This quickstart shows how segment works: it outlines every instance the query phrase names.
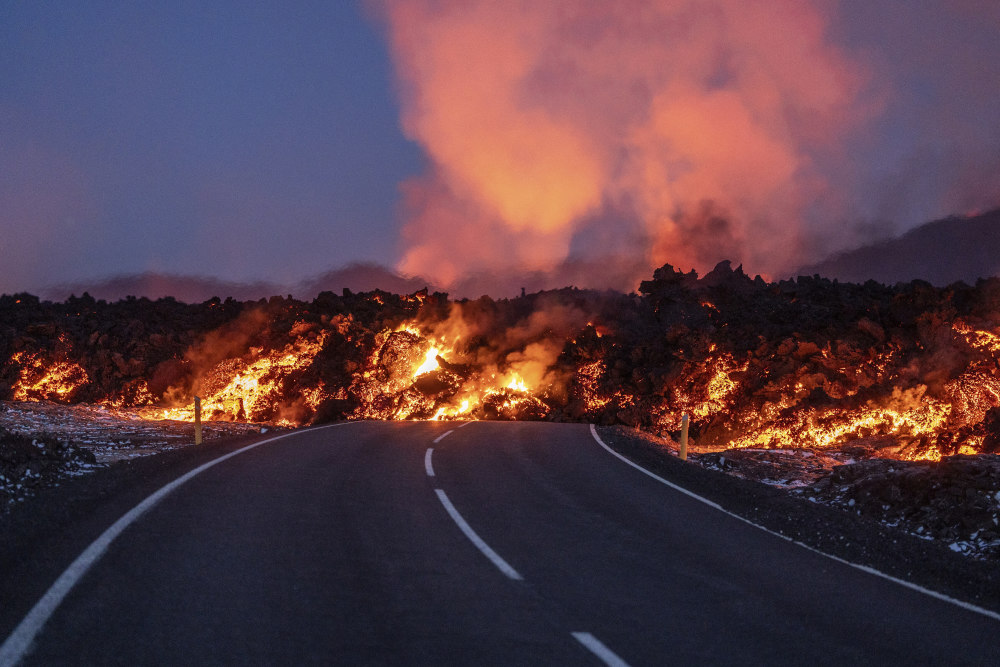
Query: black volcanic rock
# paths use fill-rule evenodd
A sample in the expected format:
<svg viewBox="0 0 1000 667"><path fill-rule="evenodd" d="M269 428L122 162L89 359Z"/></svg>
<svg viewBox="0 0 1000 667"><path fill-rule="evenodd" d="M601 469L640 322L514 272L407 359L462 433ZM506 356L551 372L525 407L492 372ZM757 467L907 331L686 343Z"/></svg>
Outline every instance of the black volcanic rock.
<svg viewBox="0 0 1000 667"><path fill-rule="evenodd" d="M1000 528L997 523L1000 512L1000 456L980 454L972 456L949 456L938 462L915 462L875 459L835 467L830 477L805 490L805 494L902 528L912 533L951 542L955 551L972 552L984 557L1000 556Z"/></svg>

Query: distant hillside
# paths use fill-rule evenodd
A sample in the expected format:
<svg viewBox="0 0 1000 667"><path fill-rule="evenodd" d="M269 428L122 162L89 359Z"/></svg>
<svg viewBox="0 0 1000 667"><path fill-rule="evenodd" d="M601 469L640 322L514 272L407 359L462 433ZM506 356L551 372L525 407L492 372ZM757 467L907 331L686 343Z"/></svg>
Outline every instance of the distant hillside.
<svg viewBox="0 0 1000 667"><path fill-rule="evenodd" d="M150 298L154 300L165 297L172 297L184 303L200 303L216 296L223 299L230 297L241 301L252 300L277 294L284 295L288 292L280 286L266 282L246 283L233 282L205 276L190 276L148 272L140 274L121 275L93 281L82 281L51 286L41 291L40 298L59 302L72 295L80 296L85 292L94 298L114 302L130 296Z"/></svg>
<svg viewBox="0 0 1000 667"><path fill-rule="evenodd" d="M405 278L378 264L355 263L303 281L295 285L284 285L262 281L243 283L202 276L190 276L150 272L116 276L94 281L82 281L52 286L41 291L40 298L53 301L63 301L71 295L81 296L85 291L92 297L113 302L131 296L155 299L170 297L185 303L201 303L213 297L225 298L231 297L239 301L251 301L276 295L283 296L290 294L300 299L311 300L321 291L331 291L339 293L345 288L358 292L377 289L400 294L412 293L429 285L422 278Z"/></svg>
<svg viewBox="0 0 1000 667"><path fill-rule="evenodd" d="M367 292L377 289L398 294L409 294L428 286L433 291L436 287L420 277L405 277L382 265L371 263L353 263L344 267L326 272L314 278L304 281L290 291L299 298L312 299L320 292L329 291L340 293L345 287L356 292Z"/></svg>
<svg viewBox="0 0 1000 667"><path fill-rule="evenodd" d="M517 296L522 289L533 292L570 286L597 289L612 289L624 292L634 291L649 270L643 259L619 256L608 256L592 259L568 258L549 270L510 270L495 272L485 271L466 274L447 289L418 276L403 276L389 268L375 263L353 263L289 285L263 281L243 283L205 276L192 276L150 272L53 285L40 291L38 295L45 300L60 302L72 295L80 296L85 292L94 298L114 302L130 296L157 299L170 296L183 303L201 303L213 297L224 299L231 297L239 301L251 301L272 296L292 296L304 300L312 300L319 292L330 291L339 294L346 288L354 292L369 292L377 289L396 294L410 294L426 287L431 291L445 291L457 298L477 298L485 293L497 298Z"/></svg>
<svg viewBox="0 0 1000 667"><path fill-rule="evenodd" d="M927 281L937 286L945 286L958 281L974 284L977 279L997 275L1000 271L1000 209L972 217L952 217L924 224L900 237L836 255L816 264L801 267L795 275L818 275L842 281L862 283L870 279L889 285L919 279Z"/></svg>

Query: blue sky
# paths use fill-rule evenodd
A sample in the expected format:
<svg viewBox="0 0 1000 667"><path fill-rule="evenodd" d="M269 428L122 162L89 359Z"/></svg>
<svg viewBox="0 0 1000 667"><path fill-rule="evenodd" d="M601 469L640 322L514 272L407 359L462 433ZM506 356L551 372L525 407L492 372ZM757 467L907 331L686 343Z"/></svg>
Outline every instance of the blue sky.
<svg viewBox="0 0 1000 667"><path fill-rule="evenodd" d="M268 3L180 3L11 2L0 5L0 148L1 197L9 214L2 214L4 269L0 290L35 289L50 282L148 270L223 276L233 279L293 280L359 259L392 263L396 253L398 182L420 170L423 158L418 148L402 136L392 90L390 66L376 25L350 2Z"/></svg>

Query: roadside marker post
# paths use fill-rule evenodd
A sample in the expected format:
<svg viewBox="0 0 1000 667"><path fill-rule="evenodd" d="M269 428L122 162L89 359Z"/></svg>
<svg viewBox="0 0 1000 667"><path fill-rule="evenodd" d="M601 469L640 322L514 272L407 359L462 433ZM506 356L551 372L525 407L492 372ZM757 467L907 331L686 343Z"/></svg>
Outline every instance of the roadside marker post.
<svg viewBox="0 0 1000 667"><path fill-rule="evenodd" d="M689 417L687 413L682 413L682 420L680 440L680 446L679 455L680 459L686 461L687 459L688 436L689 422Z"/></svg>
<svg viewBox="0 0 1000 667"><path fill-rule="evenodd" d="M201 411L201 401L200 397L196 396L194 398L194 407L195 405L194 413L195 435L194 437L196 446L202 444L202 434Z"/></svg>

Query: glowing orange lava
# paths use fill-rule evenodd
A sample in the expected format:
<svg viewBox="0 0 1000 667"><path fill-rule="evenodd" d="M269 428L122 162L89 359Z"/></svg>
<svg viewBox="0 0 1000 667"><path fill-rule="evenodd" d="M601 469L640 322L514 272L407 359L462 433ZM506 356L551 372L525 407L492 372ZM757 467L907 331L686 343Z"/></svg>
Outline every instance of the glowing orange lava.
<svg viewBox="0 0 1000 667"><path fill-rule="evenodd" d="M85 370L75 362L46 360L39 355L19 352L12 355L12 362L20 366L19 378L13 388L12 397L16 401L45 400L59 401L68 399L75 392L88 382L89 378Z"/></svg>
<svg viewBox="0 0 1000 667"><path fill-rule="evenodd" d="M325 394L321 385L300 392L295 398L289 397L284 383L294 374L307 368L321 349L326 337L324 333L314 337L302 337L279 351L264 353L258 357L228 359L218 364L202 377L195 388L196 395L201 395L203 420L267 421L282 425L295 425L294 413L297 402L314 409ZM184 406L158 410L160 418L187 421L194 421L193 396L186 398Z"/></svg>

